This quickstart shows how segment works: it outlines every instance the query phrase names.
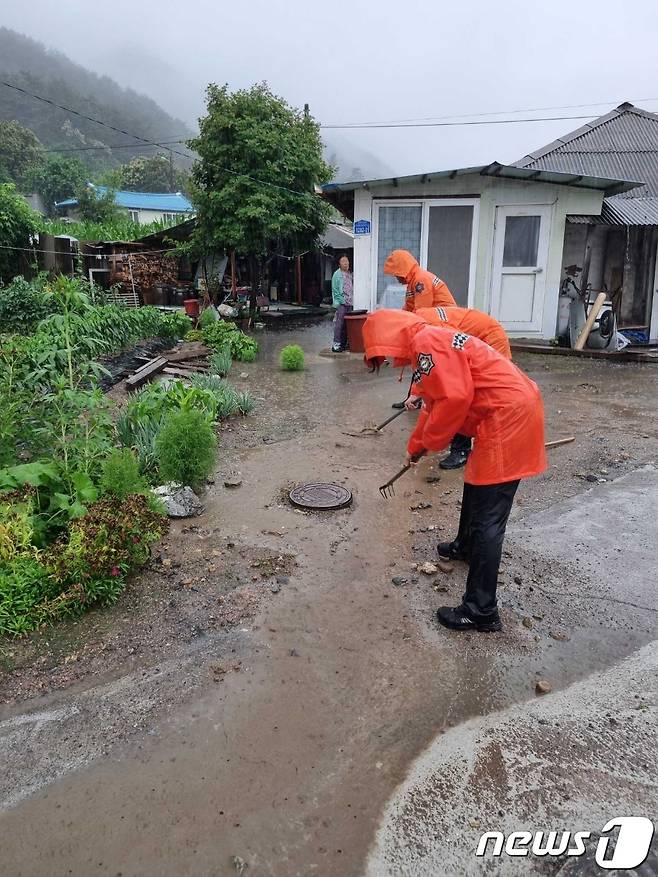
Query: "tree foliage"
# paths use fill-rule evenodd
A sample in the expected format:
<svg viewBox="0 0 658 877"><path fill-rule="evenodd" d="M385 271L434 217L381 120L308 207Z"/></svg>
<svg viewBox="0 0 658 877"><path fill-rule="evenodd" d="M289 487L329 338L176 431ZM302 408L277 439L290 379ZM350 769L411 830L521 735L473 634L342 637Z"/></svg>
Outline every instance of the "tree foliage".
<svg viewBox="0 0 658 877"><path fill-rule="evenodd" d="M207 88L207 115L200 120L200 135L187 143L200 157L193 167L193 196L197 210L196 244L201 248L234 249L239 253L260 259L272 249L286 247L290 253L299 253L312 247L328 223L330 212L329 205L314 193L314 186L330 180L333 169L323 161L319 126L309 115L292 107L272 93L266 83L231 93L226 85L222 87L212 84Z"/></svg>
<svg viewBox="0 0 658 877"><path fill-rule="evenodd" d="M151 156L141 156L106 173L102 179L105 183L118 189L145 192L168 192L183 191L187 189L189 184L189 174L172 166L168 156L163 153Z"/></svg>
<svg viewBox="0 0 658 877"><path fill-rule="evenodd" d="M94 186L84 185L75 193L78 202L77 211L81 220L96 223L110 223L119 217L120 211L115 202L115 191L109 187L100 193Z"/></svg>
<svg viewBox="0 0 658 877"><path fill-rule="evenodd" d="M43 146L33 132L26 128L17 121L0 121L0 181L15 183L19 188L25 184L28 173L31 169L41 166L45 159L45 152Z"/></svg>
<svg viewBox="0 0 658 877"><path fill-rule="evenodd" d="M27 253L23 251L30 247L30 236L37 232L39 225L39 216L33 211L11 183L0 184L0 281L7 282L21 272L21 268L26 262Z"/></svg>
<svg viewBox="0 0 658 877"><path fill-rule="evenodd" d="M27 176L30 184L30 188L39 193L42 197L49 214L54 213L55 202L74 197L76 193L85 183L88 177L88 171L78 158L59 155L50 155L43 163L31 169Z"/></svg>

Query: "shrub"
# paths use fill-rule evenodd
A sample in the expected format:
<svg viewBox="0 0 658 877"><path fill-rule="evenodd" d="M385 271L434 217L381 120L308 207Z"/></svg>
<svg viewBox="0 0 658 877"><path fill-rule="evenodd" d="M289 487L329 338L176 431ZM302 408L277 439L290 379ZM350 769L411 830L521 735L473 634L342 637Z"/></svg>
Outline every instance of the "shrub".
<svg viewBox="0 0 658 877"><path fill-rule="evenodd" d="M228 345L232 358L239 361L250 362L255 361L258 351L258 343L239 329L234 323L222 320L218 320L202 331L203 339L206 344L216 350L221 350Z"/></svg>
<svg viewBox="0 0 658 877"><path fill-rule="evenodd" d="M106 494L111 494L123 500L127 495L144 493L146 489L146 484L140 473L138 460L135 454L128 448L114 449L104 461L100 485L101 491Z"/></svg>
<svg viewBox="0 0 658 877"><path fill-rule="evenodd" d="M214 401L214 415L213 419L226 419L238 411L238 395L236 390L224 380L217 375L197 374L192 376L190 380L194 386L205 393L212 394Z"/></svg>
<svg viewBox="0 0 658 877"><path fill-rule="evenodd" d="M117 434L123 447L132 449L137 458L140 473L153 482L157 471L157 458L155 446L157 436L162 424L165 415L141 418L132 416L128 408L123 410L117 419L116 428Z"/></svg>
<svg viewBox="0 0 658 877"><path fill-rule="evenodd" d="M190 318L183 313L176 311L163 314L161 318L161 326L159 334L165 337L182 338L190 331L192 331L192 322Z"/></svg>
<svg viewBox="0 0 658 877"><path fill-rule="evenodd" d="M216 447L216 439L207 417L199 410L192 408L171 413L167 417L156 439L156 450L160 474L164 481L171 481L198 488L213 469Z"/></svg>
<svg viewBox="0 0 658 877"><path fill-rule="evenodd" d="M54 313L57 309L57 304L53 296L45 287L45 280L43 275L31 282L26 281L21 275L13 279L8 285L0 289L0 332L15 333L25 333L34 329L38 322Z"/></svg>
<svg viewBox="0 0 658 877"><path fill-rule="evenodd" d="M210 357L210 371L222 377L228 376L232 365L232 359L230 346L228 345L219 350Z"/></svg>
<svg viewBox="0 0 658 877"><path fill-rule="evenodd" d="M298 345L288 345L281 350L280 357L280 362L281 366L284 370L295 371L303 370L305 357L303 349Z"/></svg>
<svg viewBox="0 0 658 877"><path fill-rule="evenodd" d="M131 495L123 499L108 494L90 506L86 515L71 523L68 533L54 543L46 557L56 582L73 597L74 611L78 611L96 602L106 604L115 602L125 585L125 576L131 570L145 563L150 555L150 546L165 533L168 525L167 519L153 510L145 495Z"/></svg>
<svg viewBox="0 0 658 877"><path fill-rule="evenodd" d="M198 329L192 329L187 331L183 337L185 341L191 342L204 341L204 335L202 331Z"/></svg>
<svg viewBox="0 0 658 877"><path fill-rule="evenodd" d="M34 556L22 555L0 563L0 635L21 636L38 627L50 618L49 603L59 595L61 589L49 570Z"/></svg>
<svg viewBox="0 0 658 877"><path fill-rule="evenodd" d="M217 313L212 307L206 307L203 311L200 317L199 322L199 326L201 330L205 329L209 327L220 318Z"/></svg>

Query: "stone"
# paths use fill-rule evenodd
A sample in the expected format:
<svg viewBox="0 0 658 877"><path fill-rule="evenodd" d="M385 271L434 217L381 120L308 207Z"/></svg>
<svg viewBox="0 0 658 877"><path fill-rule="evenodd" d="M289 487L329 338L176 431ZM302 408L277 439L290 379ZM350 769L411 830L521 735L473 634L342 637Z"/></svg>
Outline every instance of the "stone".
<svg viewBox="0 0 658 877"><path fill-rule="evenodd" d="M245 380L249 378L249 374L245 372L241 372L239 376L241 380Z"/></svg>
<svg viewBox="0 0 658 877"><path fill-rule="evenodd" d="M549 631L549 636L553 639L557 641L567 641L571 638L565 633L560 631L554 630Z"/></svg>
<svg viewBox="0 0 658 877"><path fill-rule="evenodd" d="M532 618L528 617L524 617L522 620L522 625L526 628L531 630L533 626L533 622Z"/></svg>
<svg viewBox="0 0 658 877"><path fill-rule="evenodd" d="M514 582L518 585L522 584L522 577L518 574L514 576Z"/></svg>
<svg viewBox="0 0 658 877"><path fill-rule="evenodd" d="M224 482L224 486L232 489L241 486L242 482L242 477L239 472L235 472L230 474L225 477Z"/></svg>
<svg viewBox="0 0 658 877"><path fill-rule="evenodd" d="M193 516L197 516L203 513L204 509L198 497L194 492L191 487L173 483L169 483L160 486L153 489L153 493L163 502L169 517L178 518L184 518Z"/></svg>
<svg viewBox="0 0 658 877"><path fill-rule="evenodd" d="M270 591L275 594L279 593L281 589L281 585L277 582L275 582L271 583L270 587Z"/></svg>
<svg viewBox="0 0 658 877"><path fill-rule="evenodd" d="M288 576L277 576L276 580L277 584L281 585L285 585L289 583L290 580Z"/></svg>
<svg viewBox="0 0 658 877"><path fill-rule="evenodd" d="M552 684L546 680L537 680L535 687L535 692L542 695L547 694L552 692L553 688Z"/></svg>
<svg viewBox="0 0 658 877"><path fill-rule="evenodd" d="M408 579L403 576L394 576L391 580L393 585L397 587L401 586L407 583Z"/></svg>
<svg viewBox="0 0 658 877"><path fill-rule="evenodd" d="M220 315L225 318L231 319L238 316L238 311L234 308L227 304L222 304L218 306L217 310Z"/></svg>
<svg viewBox="0 0 658 877"><path fill-rule="evenodd" d="M433 575L437 573L439 569L437 565L431 562L427 561L418 566L418 571L425 575Z"/></svg>
<svg viewBox="0 0 658 877"><path fill-rule="evenodd" d="M585 476L585 480L591 483L597 483L599 479L596 475L590 473Z"/></svg>
<svg viewBox="0 0 658 877"><path fill-rule="evenodd" d="M438 474L433 474L426 476L425 481L430 484L439 482L441 480L441 476Z"/></svg>
<svg viewBox="0 0 658 877"><path fill-rule="evenodd" d="M432 508L432 504L428 502L420 502L415 505L410 506L410 510L414 511L419 510L424 510Z"/></svg>
<svg viewBox="0 0 658 877"><path fill-rule="evenodd" d="M448 562L442 560L438 560L436 565L441 572L446 573L450 573L454 571L454 565Z"/></svg>

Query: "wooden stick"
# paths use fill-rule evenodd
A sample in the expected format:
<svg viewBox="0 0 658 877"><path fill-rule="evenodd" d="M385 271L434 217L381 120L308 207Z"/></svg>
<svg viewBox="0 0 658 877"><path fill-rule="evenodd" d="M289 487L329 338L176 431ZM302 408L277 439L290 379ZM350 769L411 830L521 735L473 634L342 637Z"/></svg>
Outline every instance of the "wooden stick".
<svg viewBox="0 0 658 877"><path fill-rule="evenodd" d="M575 436L571 436L563 438L546 442L544 448L549 449L570 443L575 442Z"/></svg>
<svg viewBox="0 0 658 877"><path fill-rule="evenodd" d="M606 293L602 292L598 294L585 323L574 346L573 350L582 350L588 338L594 323L602 308L607 297Z"/></svg>

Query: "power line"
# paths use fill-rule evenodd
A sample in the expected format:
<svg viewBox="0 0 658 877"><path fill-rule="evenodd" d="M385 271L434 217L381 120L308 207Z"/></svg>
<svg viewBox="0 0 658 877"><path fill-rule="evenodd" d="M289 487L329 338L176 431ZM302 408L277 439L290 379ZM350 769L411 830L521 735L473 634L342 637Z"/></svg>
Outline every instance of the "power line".
<svg viewBox="0 0 658 877"><path fill-rule="evenodd" d="M324 129L385 129L450 127L517 124L522 123L592 119L592 114L587 115L542 117L511 119L444 122L372 123L361 123L320 125Z"/></svg>
<svg viewBox="0 0 658 877"><path fill-rule="evenodd" d="M173 144L185 144L189 138L173 140L163 140L158 143L140 144L111 144L92 146L49 148L44 151L47 153L63 153L87 151L100 150L129 149L134 149L167 147ZM191 153L188 157L193 157Z"/></svg>

